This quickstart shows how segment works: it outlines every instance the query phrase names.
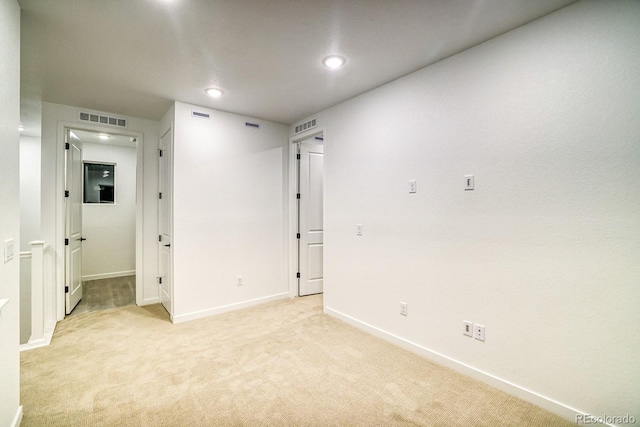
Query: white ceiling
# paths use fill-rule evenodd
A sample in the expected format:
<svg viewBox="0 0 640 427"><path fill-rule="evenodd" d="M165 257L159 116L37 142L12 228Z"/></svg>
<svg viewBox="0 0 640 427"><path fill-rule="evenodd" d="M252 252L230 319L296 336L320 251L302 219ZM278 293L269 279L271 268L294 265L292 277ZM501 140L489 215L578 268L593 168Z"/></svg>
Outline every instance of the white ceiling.
<svg viewBox="0 0 640 427"><path fill-rule="evenodd" d="M571 0L83 0L18 0L22 8L21 118L27 134L39 134L40 102L46 101L123 115L159 120L175 100L288 124L492 38L576 1ZM347 65L333 72L322 65L321 59L334 52L346 57ZM219 85L226 93L215 100L204 93L204 88Z"/></svg>
<svg viewBox="0 0 640 427"><path fill-rule="evenodd" d="M134 138L127 136L119 135L116 133L92 132L76 129L72 130L71 138L75 138L84 143L88 143L112 145L131 148L135 148L137 144ZM108 139L101 138L101 136L108 136Z"/></svg>

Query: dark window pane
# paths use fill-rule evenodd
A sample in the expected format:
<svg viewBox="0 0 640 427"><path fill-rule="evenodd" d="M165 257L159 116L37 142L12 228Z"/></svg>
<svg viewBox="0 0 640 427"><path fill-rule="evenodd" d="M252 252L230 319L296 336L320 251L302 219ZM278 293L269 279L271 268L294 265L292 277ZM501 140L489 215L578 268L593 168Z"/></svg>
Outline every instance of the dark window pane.
<svg viewBox="0 0 640 427"><path fill-rule="evenodd" d="M115 164L105 164L84 162L84 203L96 203L111 204L115 203Z"/></svg>

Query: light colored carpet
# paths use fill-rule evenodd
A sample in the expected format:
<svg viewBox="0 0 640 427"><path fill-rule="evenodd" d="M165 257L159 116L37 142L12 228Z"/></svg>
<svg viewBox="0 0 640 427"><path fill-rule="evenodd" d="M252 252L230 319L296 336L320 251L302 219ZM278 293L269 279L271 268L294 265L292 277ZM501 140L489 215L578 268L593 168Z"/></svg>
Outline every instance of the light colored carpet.
<svg viewBox="0 0 640 427"><path fill-rule="evenodd" d="M66 319L58 324L51 346L22 353L22 404L24 408L23 426L360 426L567 426L572 424L530 404L401 349L323 314L321 295L277 302L176 325L171 324L164 309L158 305L142 307L130 306L83 314Z"/></svg>
<svg viewBox="0 0 640 427"><path fill-rule="evenodd" d="M81 300L69 316L73 316L93 311L119 307L136 304L136 275L95 280L91 280L83 282L83 296Z"/></svg>

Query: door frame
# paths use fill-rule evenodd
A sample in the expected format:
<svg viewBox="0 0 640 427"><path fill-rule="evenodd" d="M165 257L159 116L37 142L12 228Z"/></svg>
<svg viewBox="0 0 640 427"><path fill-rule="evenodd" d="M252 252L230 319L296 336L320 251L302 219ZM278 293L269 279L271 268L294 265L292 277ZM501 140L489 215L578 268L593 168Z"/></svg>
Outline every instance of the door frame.
<svg viewBox="0 0 640 427"><path fill-rule="evenodd" d="M161 131L158 141L158 150L164 151L168 149L162 146L162 139L168 134L170 135L168 152L168 168L164 172L168 174L168 188L161 188L162 182L162 169L160 164L165 156L164 154L158 157L158 188L167 194L168 200L163 193L163 200L166 199L169 206L168 225L170 236L170 240L169 244L173 245L173 158L175 130L174 120L171 120L167 129ZM169 288L170 310L165 306L162 299L162 284L158 282L158 302L165 307L168 312L172 323L174 319L174 301L173 270L173 246L168 250L167 271L169 283ZM157 247L158 263L158 279L162 279L163 267L161 258L163 249L164 241L160 240ZM161 221L162 209L159 202L158 207L158 220L157 222L159 239L162 239Z"/></svg>
<svg viewBox="0 0 640 427"><path fill-rule="evenodd" d="M64 243L65 234L66 214L64 195L65 185L64 175L65 137L67 129L120 135L137 138L136 153L136 281L136 304L141 305L141 299L143 295L143 280L144 276L143 249L144 213L143 209L144 185L144 142L143 133L126 129L118 129L112 127L64 121L58 121L57 126L56 149L57 158L63 160L56 162L56 206L55 242L50 242L58 255L56 263L56 278L57 288L54 293L57 318L58 322L65 318L65 294L64 290L65 284L66 253ZM41 220L46 220L44 215Z"/></svg>
<svg viewBox="0 0 640 427"><path fill-rule="evenodd" d="M82 298L83 291L82 276L82 259L83 245L82 241L83 211L83 180L84 176L83 141L78 141L74 142L70 140L73 129L65 128L65 148L64 171L65 195L65 249L64 253L65 263L65 314L68 315L73 311ZM79 238L74 240L74 216L73 214L76 201L80 204L79 211ZM78 171L74 169L74 150L79 147ZM73 296L74 292L74 285L78 279L81 284L75 289L79 289L79 296ZM70 271L76 270L76 266L79 277L74 276ZM74 253L79 252L79 260L74 260ZM78 194L73 192L74 185L78 185ZM77 299L71 309L68 307ZM70 192L69 197L67 197L66 191ZM69 181L71 173L71 183Z"/></svg>
<svg viewBox="0 0 640 427"><path fill-rule="evenodd" d="M297 237L298 207L297 205L298 165L296 157L297 151L295 148L297 143L322 135L326 155L327 134L324 126L322 126L289 138L289 177L288 200L288 227L286 239L288 250L288 260L285 275L288 279L288 285L289 297L294 298L298 297L298 279L296 275L298 266L298 244ZM323 187L323 200L326 200L326 184ZM325 211L325 205L323 202L323 215ZM325 170L326 168L326 157L325 158Z"/></svg>

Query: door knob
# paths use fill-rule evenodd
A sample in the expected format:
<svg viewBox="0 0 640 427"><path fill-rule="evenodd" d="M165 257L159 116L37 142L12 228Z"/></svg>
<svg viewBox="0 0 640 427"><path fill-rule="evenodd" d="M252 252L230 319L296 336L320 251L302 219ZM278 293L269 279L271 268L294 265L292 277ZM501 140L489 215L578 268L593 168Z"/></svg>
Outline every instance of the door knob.
<svg viewBox="0 0 640 427"><path fill-rule="evenodd" d="M86 241L87 239L82 237L78 240L82 241Z"/></svg>
<svg viewBox="0 0 640 427"><path fill-rule="evenodd" d="M168 244L163 245L166 247L170 247L172 245Z"/></svg>

